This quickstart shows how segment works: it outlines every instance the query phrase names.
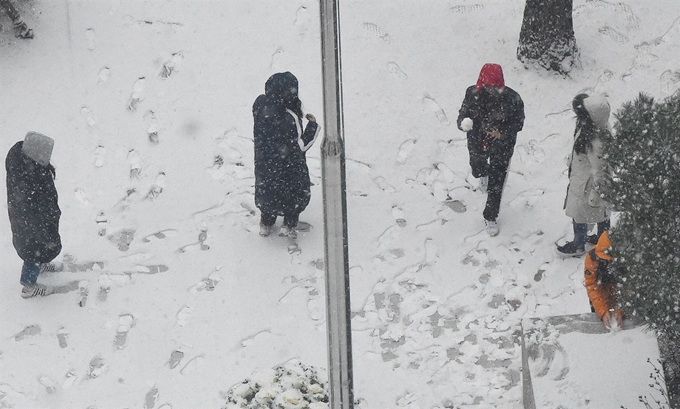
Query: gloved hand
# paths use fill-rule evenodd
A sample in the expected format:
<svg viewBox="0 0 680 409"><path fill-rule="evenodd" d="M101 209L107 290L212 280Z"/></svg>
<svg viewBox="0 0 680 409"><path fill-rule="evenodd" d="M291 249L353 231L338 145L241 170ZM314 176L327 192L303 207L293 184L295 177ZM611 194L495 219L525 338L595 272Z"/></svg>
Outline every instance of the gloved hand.
<svg viewBox="0 0 680 409"><path fill-rule="evenodd" d="M464 118L461 122L460 129L465 132L469 132L473 127L473 120L470 118Z"/></svg>

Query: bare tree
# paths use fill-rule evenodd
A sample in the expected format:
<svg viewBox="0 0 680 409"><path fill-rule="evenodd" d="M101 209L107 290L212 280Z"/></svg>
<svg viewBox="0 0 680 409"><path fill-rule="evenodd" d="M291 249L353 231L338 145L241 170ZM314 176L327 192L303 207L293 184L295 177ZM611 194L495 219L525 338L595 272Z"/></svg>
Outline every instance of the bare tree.
<svg viewBox="0 0 680 409"><path fill-rule="evenodd" d="M521 29L517 54L518 59L527 65L534 65L566 75L575 67L580 65L579 53L574 34L572 13L573 5L573 0L526 0L523 21Z"/></svg>

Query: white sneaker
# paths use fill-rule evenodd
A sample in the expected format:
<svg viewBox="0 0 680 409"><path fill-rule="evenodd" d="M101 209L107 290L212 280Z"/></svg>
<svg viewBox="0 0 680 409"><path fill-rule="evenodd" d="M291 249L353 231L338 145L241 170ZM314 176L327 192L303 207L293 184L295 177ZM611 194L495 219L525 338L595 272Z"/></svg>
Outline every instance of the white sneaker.
<svg viewBox="0 0 680 409"><path fill-rule="evenodd" d="M488 189L488 176L484 176L480 178L479 183L479 187L482 192L486 193Z"/></svg>
<svg viewBox="0 0 680 409"><path fill-rule="evenodd" d="M50 286L45 285L36 283L36 284L24 286L21 293L22 298L30 298L38 296L48 296L54 292L54 288Z"/></svg>
<svg viewBox="0 0 680 409"><path fill-rule="evenodd" d="M268 236L272 233L273 227L274 226L269 226L262 224L260 224L260 228L259 235L263 237L267 237Z"/></svg>
<svg viewBox="0 0 680 409"><path fill-rule="evenodd" d="M64 263L60 262L50 262L48 263L41 263L40 268L40 270L39 270L41 274L47 272L60 272L64 270Z"/></svg>
<svg viewBox="0 0 680 409"><path fill-rule="evenodd" d="M297 232L296 228L283 225L280 230L279 236L286 236L292 239L296 239L297 237Z"/></svg>
<svg viewBox="0 0 680 409"><path fill-rule="evenodd" d="M494 220L485 220L487 231L490 236L497 236L499 233L499 228L498 223Z"/></svg>

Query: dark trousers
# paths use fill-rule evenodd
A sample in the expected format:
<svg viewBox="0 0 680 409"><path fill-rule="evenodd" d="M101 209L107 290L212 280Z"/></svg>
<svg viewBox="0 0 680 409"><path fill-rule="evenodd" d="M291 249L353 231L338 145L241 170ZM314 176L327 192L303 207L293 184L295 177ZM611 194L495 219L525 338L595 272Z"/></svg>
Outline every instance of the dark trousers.
<svg viewBox="0 0 680 409"><path fill-rule="evenodd" d="M299 213L294 214L289 214L284 216L283 225L293 228L297 227L299 219ZM267 226L273 226L277 219L277 215L273 214L261 213L261 224Z"/></svg>
<svg viewBox="0 0 680 409"><path fill-rule="evenodd" d="M503 190L508 168L513 154L516 141L516 136L510 137L503 137L499 140L489 142L488 138L483 138L472 136L468 133L468 138L467 142L470 160L470 164L473 176L477 178L488 176L487 200L483 215L484 219L489 220L495 220L498 216Z"/></svg>
<svg viewBox="0 0 680 409"><path fill-rule="evenodd" d="M17 10L11 2L10 0L0 0L0 8L4 9L9 17L13 22L15 22L21 19L21 18Z"/></svg>
<svg viewBox="0 0 680 409"><path fill-rule="evenodd" d="M23 265L21 274L20 283L25 286L30 285L34 285L37 281L37 279L40 273L40 263L35 262L26 260Z"/></svg>
<svg viewBox="0 0 680 409"><path fill-rule="evenodd" d="M588 224L584 223L578 223L572 219L574 235L574 243L580 248L584 248L588 229ZM610 226L610 220L608 219L604 221L597 223L597 234L598 240L604 231L609 230Z"/></svg>

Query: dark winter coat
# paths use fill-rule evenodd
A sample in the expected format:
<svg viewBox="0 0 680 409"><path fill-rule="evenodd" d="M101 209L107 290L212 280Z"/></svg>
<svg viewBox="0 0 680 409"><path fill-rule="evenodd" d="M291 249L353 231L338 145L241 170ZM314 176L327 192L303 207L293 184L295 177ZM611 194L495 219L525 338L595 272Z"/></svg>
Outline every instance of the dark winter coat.
<svg viewBox="0 0 680 409"><path fill-rule="evenodd" d="M58 203L58 195L54 184L55 170L52 165L42 166L24 154L22 150L23 142L18 142L10 150L6 158L6 176L8 211L13 237L13 244L18 254L22 259L42 263L51 262L60 252L62 247L59 232L59 221L61 213Z"/></svg>
<svg viewBox="0 0 680 409"><path fill-rule="evenodd" d="M476 84L467 88L464 100L459 111L457 122L458 128L462 130L461 123L463 119L468 118L473 119L473 128L467 132L468 139L479 140L484 147L489 147L495 145L509 145L512 150L518 132L522 131L525 117L523 101L518 93L509 87L504 86L498 97L494 98ZM497 129L502 136L497 140L487 136L485 130Z"/></svg>
<svg viewBox="0 0 680 409"><path fill-rule="evenodd" d="M300 214L310 202L310 181L305 153L315 141L319 128L315 122L309 122L303 131L300 103L297 97L297 80L290 72L274 74L267 82L264 94L257 98L253 106L254 129L255 185L255 203L262 213L281 216Z"/></svg>

